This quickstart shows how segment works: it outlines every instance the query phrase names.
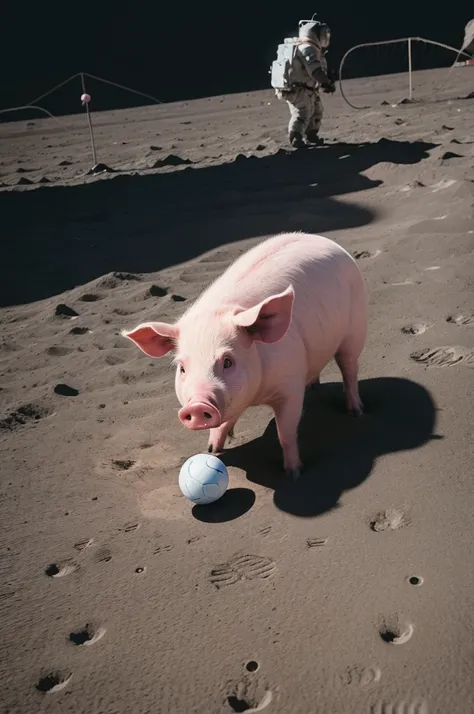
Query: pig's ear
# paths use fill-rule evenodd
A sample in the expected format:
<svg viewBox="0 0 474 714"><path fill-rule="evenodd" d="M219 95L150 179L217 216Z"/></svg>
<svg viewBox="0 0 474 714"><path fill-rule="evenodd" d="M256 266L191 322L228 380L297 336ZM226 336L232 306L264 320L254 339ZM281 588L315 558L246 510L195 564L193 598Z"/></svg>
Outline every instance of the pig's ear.
<svg viewBox="0 0 474 714"><path fill-rule="evenodd" d="M245 329L248 335L254 340L269 343L275 343L282 339L285 335L290 325L294 298L294 290L291 284L285 291L279 294L271 296L260 303L248 309L237 313L233 317L234 324Z"/></svg>
<svg viewBox="0 0 474 714"><path fill-rule="evenodd" d="M179 334L178 326L165 323L153 322L139 324L135 329L128 331L124 330L120 333L132 341L147 355L154 358L159 358L165 355L174 348Z"/></svg>

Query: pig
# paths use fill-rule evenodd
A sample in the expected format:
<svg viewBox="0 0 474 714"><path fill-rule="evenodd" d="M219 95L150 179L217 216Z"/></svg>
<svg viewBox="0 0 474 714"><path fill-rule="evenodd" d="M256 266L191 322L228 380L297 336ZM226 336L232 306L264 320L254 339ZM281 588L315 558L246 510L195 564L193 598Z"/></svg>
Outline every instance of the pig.
<svg viewBox="0 0 474 714"><path fill-rule="evenodd" d="M358 361L366 340L367 328L367 293L364 279L354 258L339 244L323 236L301 232L279 234L268 238L243 254L214 282L200 296L175 323L146 322L129 331L123 330L121 334L132 341L149 357L160 358L173 350L176 368L175 389L181 408L177 415L184 426L192 430L209 430L208 449L216 454L223 450L227 437L233 438L235 423L249 406L268 405L273 409L285 471L291 478L298 478L302 471L297 432L301 417L306 389L318 382L321 371L334 356L342 375L346 406L349 413L360 417L363 408L358 389Z"/></svg>

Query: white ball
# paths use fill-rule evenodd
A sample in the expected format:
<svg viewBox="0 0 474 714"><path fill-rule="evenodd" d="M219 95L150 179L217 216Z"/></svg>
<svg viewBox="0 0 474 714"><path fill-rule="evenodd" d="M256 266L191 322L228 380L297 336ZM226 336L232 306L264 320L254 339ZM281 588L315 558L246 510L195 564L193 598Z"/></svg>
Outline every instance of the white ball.
<svg viewBox="0 0 474 714"><path fill-rule="evenodd" d="M202 505L211 503L219 499L225 492L228 486L229 480L228 472L224 463L218 458L210 454L198 454L191 457L182 465L179 475L179 486L183 494L190 500L197 504Z"/></svg>

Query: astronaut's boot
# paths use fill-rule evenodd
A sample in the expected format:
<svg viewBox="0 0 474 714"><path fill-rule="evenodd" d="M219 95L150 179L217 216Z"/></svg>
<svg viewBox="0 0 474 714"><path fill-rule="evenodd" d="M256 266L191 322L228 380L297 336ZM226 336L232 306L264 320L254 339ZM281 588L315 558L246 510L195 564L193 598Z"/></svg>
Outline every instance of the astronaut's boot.
<svg viewBox="0 0 474 714"><path fill-rule="evenodd" d="M311 131L308 131L306 136L306 140L308 144L315 145L319 146L324 144L324 139L322 139L319 135L318 131L313 130L309 130Z"/></svg>
<svg viewBox="0 0 474 714"><path fill-rule="evenodd" d="M289 141L291 145L295 148L302 148L306 145L305 144L302 133L298 131L294 131L289 133Z"/></svg>

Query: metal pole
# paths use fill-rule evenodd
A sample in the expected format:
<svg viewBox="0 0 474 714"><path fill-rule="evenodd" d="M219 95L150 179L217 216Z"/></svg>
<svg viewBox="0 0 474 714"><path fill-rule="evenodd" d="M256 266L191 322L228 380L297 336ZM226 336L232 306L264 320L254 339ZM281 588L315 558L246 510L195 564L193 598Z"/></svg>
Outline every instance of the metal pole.
<svg viewBox="0 0 474 714"><path fill-rule="evenodd" d="M95 147L94 137L91 118L88 102L85 102L88 123L90 135L91 144L93 157L93 165L96 166L97 164L96 148ZM81 73L81 78L83 95L87 94L85 84L84 75L85 74Z"/></svg>
<svg viewBox="0 0 474 714"><path fill-rule="evenodd" d="M409 83L409 100L412 101L413 88L412 87L412 60L411 45L412 39L410 36L408 39L408 61Z"/></svg>

